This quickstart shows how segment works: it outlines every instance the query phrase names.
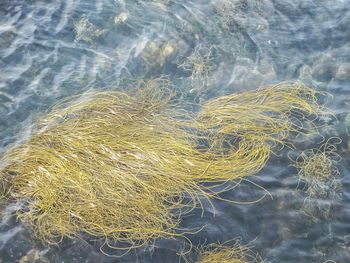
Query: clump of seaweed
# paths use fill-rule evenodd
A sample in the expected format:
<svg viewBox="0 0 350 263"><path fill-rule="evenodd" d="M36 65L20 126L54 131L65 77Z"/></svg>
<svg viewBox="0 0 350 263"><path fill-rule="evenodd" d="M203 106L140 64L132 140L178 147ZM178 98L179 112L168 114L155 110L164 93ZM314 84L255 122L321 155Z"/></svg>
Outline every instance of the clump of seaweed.
<svg viewBox="0 0 350 263"><path fill-rule="evenodd" d="M255 9L259 13L260 6L261 1L251 0L220 0L215 2L213 8L215 13L218 17L217 18L219 25L225 31L235 31L243 28L243 23L247 18L247 12L251 7Z"/></svg>
<svg viewBox="0 0 350 263"><path fill-rule="evenodd" d="M188 185L188 189L182 189L188 182L178 177L172 167L177 157L185 154L177 151L186 151L190 146L184 138L184 134L167 120L169 114L159 114L167 103L167 96L155 92L140 90L132 97L124 93L114 92L91 93L79 98L71 98L53 107L52 112L40 120L37 129L27 143L14 148L5 155L2 162L8 163L5 173L5 178L11 178L11 196L28 201L27 207L19 212L18 217L27 224L31 225L39 238L49 243L59 242L64 237L73 237L82 232L92 236L110 238L121 242L125 241L134 246L142 245L155 238L171 236L180 219L170 211L181 206L183 197L182 192L189 192L196 187Z"/></svg>
<svg viewBox="0 0 350 263"><path fill-rule="evenodd" d="M209 47L205 47L200 44L198 44L195 48L193 52L189 56L184 58L180 58L178 62L178 68L191 73L190 78L193 82L193 80L200 80L203 84L207 83L209 79L209 75L210 71L213 66L213 52L215 48L214 46Z"/></svg>
<svg viewBox="0 0 350 263"><path fill-rule="evenodd" d="M310 149L302 152L295 161L294 166L299 169L298 174L299 178L306 183L307 187L306 191L309 197L327 197L330 190L336 190L339 186L338 182L338 178L340 174L338 167L336 165L341 161L341 157L337 154L336 149L337 151L336 145L341 142L341 138L330 138L337 141L333 143L329 140L319 148L315 149Z"/></svg>
<svg viewBox="0 0 350 263"><path fill-rule="evenodd" d="M340 187L339 177L340 173L337 164L341 161L341 157L337 153L337 144L341 143L341 138L331 138L319 148L306 150L301 153L294 162L294 166L298 169L298 173L299 179L305 183L307 197L305 199L303 203L302 210L305 214L309 216L316 222L320 216L322 218L327 218L331 217L331 204L337 197L337 192Z"/></svg>
<svg viewBox="0 0 350 263"><path fill-rule="evenodd" d="M247 246L242 245L237 241L231 246L224 244L214 244L210 245L204 249L200 256L199 263L212 263L216 262L225 263L254 263L263 262L263 260Z"/></svg>
<svg viewBox="0 0 350 263"><path fill-rule="evenodd" d="M89 21L87 17L83 15L83 16L78 19L74 24L74 31L76 35L75 42L84 41L90 44L94 44L96 39L97 39L106 32L106 30L102 30L100 29L95 25Z"/></svg>
<svg viewBox="0 0 350 263"><path fill-rule="evenodd" d="M241 9L244 4L242 0L222 0L215 4L214 9L215 13L220 17L220 23L221 27L225 30L229 30L233 23L235 23L235 20L238 19L241 14Z"/></svg>
<svg viewBox="0 0 350 263"><path fill-rule="evenodd" d="M218 98L205 103L197 116L182 109L174 100L176 94L162 85L168 85L164 79L147 81L133 93L117 91L93 92L69 98L52 107L51 111L39 120L32 134L26 142L10 149L2 156L0 176L4 183L2 193L27 203L18 213L19 218L32 227L37 237L46 242L56 244L66 237L73 238L84 234L105 239L105 245L115 248L133 248L144 245L155 239L182 236L178 227L182 214L200 204L199 196L216 197L218 193L203 183L221 183L256 173L265 165L275 144L285 145L283 141L291 131L297 132L301 127L291 122L293 116L305 117L319 111L315 92L300 84L281 84L263 89ZM125 244L112 247L116 241Z"/></svg>
<svg viewBox="0 0 350 263"><path fill-rule="evenodd" d="M262 5L263 1L259 0L217 0L212 3L213 7L212 7L215 17L216 23L218 27L218 34L225 38L229 34L234 34L235 38L242 44L242 38L244 38L245 33L249 24L251 13L255 15L256 30L259 31L266 29L266 25L264 25L262 18L266 16L266 12L262 12Z"/></svg>

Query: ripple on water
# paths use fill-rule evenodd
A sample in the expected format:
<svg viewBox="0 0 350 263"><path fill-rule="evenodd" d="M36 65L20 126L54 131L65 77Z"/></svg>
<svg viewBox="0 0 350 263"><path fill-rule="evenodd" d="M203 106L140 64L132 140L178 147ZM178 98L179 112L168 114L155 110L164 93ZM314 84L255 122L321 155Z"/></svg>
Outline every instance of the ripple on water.
<svg viewBox="0 0 350 263"><path fill-rule="evenodd" d="M327 123L321 132L325 137L340 136L344 143L339 147L343 158L340 166L342 187L337 200L332 203L331 217L320 217L316 223L301 211L306 196L304 188L298 186L297 170L290 166L290 160L284 156L272 157L268 165L258 176L250 179L267 189L273 198L268 197L255 204L245 205L213 200L214 207L204 201L205 211L203 218L200 211L196 211L183 220L183 227L189 229L207 224L203 231L190 237L194 244L221 241L241 236L244 242L251 242L267 262L323 262L329 259L344 263L350 256L350 214L349 139L347 117L349 111L350 79L350 6L347 0L330 1L294 0L277 1L273 0L218 0L206 1L164 0L140 0L134 1L116 0L80 1L2 0L0 4L0 145L3 152L13 141L26 139L35 120L50 106L62 98L89 90L114 88L123 83L132 83L136 80L166 74L189 102L198 101L235 92L254 89L273 83L286 80L299 79L321 90L326 90L334 96L329 105L335 112L338 121ZM44 256L50 256L53 262L71 261L108 262L178 262L176 254L178 241L158 241L152 246L132 252L122 260L106 258L99 252L98 245L93 242L68 241L58 248L51 248ZM15 221L14 213L17 208L14 204L2 210L2 220L0 224L0 257L5 262L14 262L32 251L34 242L23 226ZM205 89L202 80L193 81L192 72L177 67L180 58L190 58L198 46L216 49L206 75ZM248 182L242 182L239 187L223 195L230 200L246 201L257 200L266 193ZM299 137L297 147L309 148L312 136ZM314 200L320 205L323 200Z"/></svg>

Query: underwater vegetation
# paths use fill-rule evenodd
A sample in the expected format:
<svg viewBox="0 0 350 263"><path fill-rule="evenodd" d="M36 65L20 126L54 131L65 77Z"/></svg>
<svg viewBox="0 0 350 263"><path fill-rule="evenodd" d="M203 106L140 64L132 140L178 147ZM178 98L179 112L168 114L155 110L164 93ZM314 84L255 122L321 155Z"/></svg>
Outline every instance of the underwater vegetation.
<svg viewBox="0 0 350 263"><path fill-rule="evenodd" d="M214 7L214 10L216 14L220 17L220 23L221 27L225 30L229 30L232 25L237 17L238 14L241 14L240 10L243 5L244 5L244 1L238 0L239 1L221 0L223 1L219 1Z"/></svg>
<svg viewBox="0 0 350 263"><path fill-rule="evenodd" d="M283 145L286 138L293 132L299 133L308 127L303 127L302 121L307 119L308 116L322 114L322 109L318 103L317 93L311 89L300 83L290 83L286 82L264 88L256 91L240 93L221 97L211 100L203 105L202 109L199 114L199 122L204 123L207 129L216 129L218 134L223 136L232 135L236 137L244 136L245 140L260 142L270 142L269 147L274 146L277 144ZM310 120L309 124L313 121Z"/></svg>
<svg viewBox="0 0 350 263"><path fill-rule="evenodd" d="M330 213L330 202L322 202L322 200L333 200L337 198L337 192L340 188L339 176L340 174L337 164L341 161L341 157L337 152L337 145L341 143L341 138L331 138L317 149L309 149L301 153L294 162L294 166L298 169L298 173L299 179L305 183L307 197L305 198L302 210L308 215L317 218L317 214L319 214L324 218L328 218Z"/></svg>
<svg viewBox="0 0 350 263"><path fill-rule="evenodd" d="M340 174L338 167L336 166L341 160L341 156L337 154L336 149L337 151L336 145L341 142L341 138L335 138L337 143L332 143L329 141L317 149L310 149L305 151L300 154L296 161L295 165L299 170L298 174L300 179L304 181L307 185L307 194L311 197L326 197L330 189L337 189L337 184L336 182Z"/></svg>
<svg viewBox="0 0 350 263"><path fill-rule="evenodd" d="M242 22L246 17L246 9L253 8L257 10L258 14L260 10L260 6L262 1L250 0L220 0L215 2L213 6L213 10L217 17L217 22L222 29L224 34L230 31L234 32L243 28Z"/></svg>
<svg viewBox="0 0 350 263"><path fill-rule="evenodd" d="M235 242L232 246L225 244L212 244L207 247L202 251L200 256L199 263L212 263L216 262L225 263L258 263L264 261L248 247L240 244L239 242Z"/></svg>
<svg viewBox="0 0 350 263"><path fill-rule="evenodd" d="M169 212L180 205L182 197L181 193L186 181L177 178L171 168L172 155L176 156L176 151L185 151L187 146L182 143L182 133L165 118L169 116L159 114L166 102L166 98L149 91L147 93L140 91L132 97L124 93L114 92L90 93L81 98L73 98L56 105L49 114L39 121L37 130L27 143L11 150L5 157L10 163L7 168L7 174L16 174L12 179L11 193L14 197L27 201L28 205L26 210L19 211L19 218L33 227L34 231L39 238L50 243L59 242L64 236L73 237L82 232L96 237L107 237L120 241L126 241L134 246L143 244L153 238L168 236L177 223L176 216Z"/></svg>
<svg viewBox="0 0 350 263"><path fill-rule="evenodd" d="M341 142L341 138L332 138L336 140L334 144L329 140L318 149L310 149L302 152L298 157L295 162L295 167L299 169L298 174L300 179L306 183L307 187L306 192L311 197L326 197L330 190L335 190L339 187L339 183L337 183L338 178L340 174L338 167L336 165L341 161L341 157L337 152L337 145Z"/></svg>
<svg viewBox="0 0 350 263"><path fill-rule="evenodd" d="M214 46L210 47L205 47L200 44L198 44L190 55L184 58L180 58L178 62L178 68L190 73L190 77L189 77L191 81L200 80L204 86L209 80L209 73L213 65L213 51L215 48Z"/></svg>
<svg viewBox="0 0 350 263"><path fill-rule="evenodd" d="M174 92L151 80L135 91L129 93L120 91L91 92L65 99L52 107L50 112L39 119L34 130L26 142L12 147L1 158L1 191L5 198L15 199L24 204L17 217L31 227L38 239L51 244L57 244L65 238L82 238L86 235L103 239L108 247L118 249L130 249L145 245L159 238L184 237L187 233L179 228L182 215L201 205L200 197L219 197L219 192L230 190L228 187L216 193L215 185L254 174L263 168L275 146L292 146L291 142L285 141L294 133L302 132L302 121L313 121L307 118L322 112L315 91L299 83L283 83L252 91L220 97L204 103L196 114L186 111Z"/></svg>

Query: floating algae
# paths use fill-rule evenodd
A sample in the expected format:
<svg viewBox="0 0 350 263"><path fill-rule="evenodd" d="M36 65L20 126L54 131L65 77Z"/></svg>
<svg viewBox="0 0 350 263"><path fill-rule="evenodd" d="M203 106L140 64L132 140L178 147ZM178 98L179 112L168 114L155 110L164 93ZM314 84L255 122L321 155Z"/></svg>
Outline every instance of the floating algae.
<svg viewBox="0 0 350 263"><path fill-rule="evenodd" d="M213 244L204 249L205 250L201 253L199 263L249 263L249 262L253 263L264 262L257 254L253 253L249 247L241 245L237 241L233 246L229 246L224 244L223 245L217 244Z"/></svg>
<svg viewBox="0 0 350 263"><path fill-rule="evenodd" d="M331 191L335 191L339 187L338 178L340 174L338 167L335 165L342 159L336 152L336 144L338 144L342 141L336 137L337 143L331 143L329 141L317 149L310 149L305 151L300 154L295 162L295 167L299 169L298 174L300 179L306 183L307 187L306 191L309 197L326 197Z"/></svg>
<svg viewBox="0 0 350 263"><path fill-rule="evenodd" d="M195 48L192 54L185 58L180 58L177 64L179 68L187 72L190 72L190 79L193 83L193 81L200 81L202 85L206 85L209 80L209 75L210 71L213 66L213 56L214 46L208 48L203 46L200 44L195 47Z"/></svg>
<svg viewBox="0 0 350 263"><path fill-rule="evenodd" d="M217 195L212 189L202 183L220 183L256 173L264 166L275 144L283 142L291 131L298 131L299 127L291 122L294 115L305 116L319 112L315 92L300 84L279 84L265 89L217 98L204 104L197 116L181 109L180 105L174 103L174 95L170 90L157 86L163 82L151 81L132 94L114 91L89 93L65 100L54 106L50 112L40 120L28 141L9 149L1 159L2 191L6 196L27 202L25 207L18 212L18 217L32 227L38 238L49 243L58 243L65 237L78 237L83 234L105 239L107 247L119 241L116 248L132 248L144 245L158 238L183 236L178 227L182 214L197 206L200 196L211 197Z"/></svg>
<svg viewBox="0 0 350 263"><path fill-rule="evenodd" d="M341 138L331 138L337 141L332 144L330 139L318 149L310 149L302 152L294 162L294 166L299 169L298 173L299 179L306 183L306 192L307 196L304 201L302 210L305 214L311 216L316 222L318 217L327 218L331 217L331 204L337 197L337 192L340 187L339 179L338 178L340 174L337 164L342 158L336 153L337 147L336 145L341 142Z"/></svg>
<svg viewBox="0 0 350 263"><path fill-rule="evenodd" d="M229 138L232 136L236 138L242 138L246 141L258 143L272 143L268 146L273 146L277 144L283 145L286 138L293 132L299 133L304 128L299 120L307 119L307 116L316 115L322 112L320 107L317 102L317 93L304 85L300 83L289 83L287 82L267 87L263 89L220 97L212 100L203 105L202 109L199 115L198 121L204 125L208 129L216 129L217 133Z"/></svg>
<svg viewBox="0 0 350 263"><path fill-rule="evenodd" d="M70 99L54 107L52 111L39 122L37 130L26 144L14 148L4 157L3 162L9 162L6 172L8 177L12 175L12 196L29 201L27 208L19 212L19 218L31 225L39 238L51 243L59 242L64 236L72 237L84 232L96 237L109 237L115 240L128 242L133 246L141 245L151 239L170 235L177 222L177 217L169 212L173 209L179 207L185 182L176 177L171 167L178 150L186 150L187 145L182 142L183 134L166 119L170 116L158 114L166 103L166 97L159 97L153 92L148 96L140 91L133 97L123 93L113 92L92 93L80 98Z"/></svg>
<svg viewBox="0 0 350 263"><path fill-rule="evenodd" d="M235 22L235 20L239 18L239 16L241 16L243 12L241 12L242 7L245 5L244 1L240 0L222 0L215 4L214 9L215 13L220 17L219 21L221 26L224 30L229 30Z"/></svg>

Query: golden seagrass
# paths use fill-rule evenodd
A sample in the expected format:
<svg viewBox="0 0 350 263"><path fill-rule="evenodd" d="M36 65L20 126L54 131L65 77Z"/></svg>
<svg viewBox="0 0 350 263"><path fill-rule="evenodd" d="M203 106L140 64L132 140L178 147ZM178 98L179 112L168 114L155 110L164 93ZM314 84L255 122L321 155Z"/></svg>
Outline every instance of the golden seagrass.
<svg viewBox="0 0 350 263"><path fill-rule="evenodd" d="M231 246L223 244L212 244L205 248L202 252L200 256L199 263L260 263L264 261L260 257L251 250L251 248L240 244L239 242L236 242Z"/></svg>
<svg viewBox="0 0 350 263"><path fill-rule="evenodd" d="M294 162L294 166L298 169L298 175L300 179L306 183L307 187L306 191L309 197L314 198L321 197L325 197L332 190L336 190L338 185L337 181L340 174L337 164L341 161L341 156L337 152L337 144L341 144L341 139L336 137L330 139L318 148L306 150L301 153Z"/></svg>
<svg viewBox="0 0 350 263"><path fill-rule="evenodd" d="M213 190L202 183L220 183L254 174L264 166L276 144L283 145L290 132L298 132L302 127L293 118L305 118L320 111L315 92L301 84L284 83L258 90L218 98L206 102L197 115L185 111L175 102L173 93L165 87L157 86L163 82L151 81L133 93L115 91L93 92L69 98L52 107L51 111L39 120L30 138L24 143L13 147L2 156L0 174L3 194L26 202L25 207L18 212L18 217L32 227L37 237L46 242L56 244L66 237L78 237L82 233L105 239L107 245L112 247L109 241L126 242L126 248L133 248L147 244L155 239L182 236L182 232L178 228L182 213L190 211L198 205L200 196L210 197L217 196Z"/></svg>
<svg viewBox="0 0 350 263"><path fill-rule="evenodd" d="M89 93L82 98L73 98L56 105L49 114L39 121L37 129L27 143L13 148L4 156L2 161L8 163L5 172L11 180L11 193L15 198L27 200L28 204L26 209L19 212L19 218L32 226L38 237L50 243L58 242L65 236L72 237L84 232L96 237L107 237L120 241L126 241L134 246L142 245L153 238L170 236L178 221L176 214L169 212L182 205L183 192L191 193L196 187L192 181L187 181L176 175L172 166L178 157L192 150L184 136L188 134L174 126L164 107L167 103L167 95L148 90L147 94L143 91L139 91L132 97L124 93L116 92Z"/></svg>
<svg viewBox="0 0 350 263"><path fill-rule="evenodd" d="M340 172L337 165L341 160L341 156L337 152L337 145L341 143L341 139L337 137L330 138L318 148L310 149L304 151L293 161L293 165L298 169L298 173L299 179L305 183L306 195L302 206L301 211L311 218L315 223L321 218L329 219L332 215L332 202L340 197L337 192L341 186L339 178Z"/></svg>
<svg viewBox="0 0 350 263"><path fill-rule="evenodd" d="M219 134L242 137L248 140L269 142L283 144L283 140L287 138L291 132L299 132L303 129L301 120L305 120L309 115L316 115L321 112L321 108L318 103L317 93L313 90L300 83L292 83L286 82L255 91L245 92L221 97L211 100L203 105L202 109L197 120L205 125L207 129L213 129L217 130Z"/></svg>

